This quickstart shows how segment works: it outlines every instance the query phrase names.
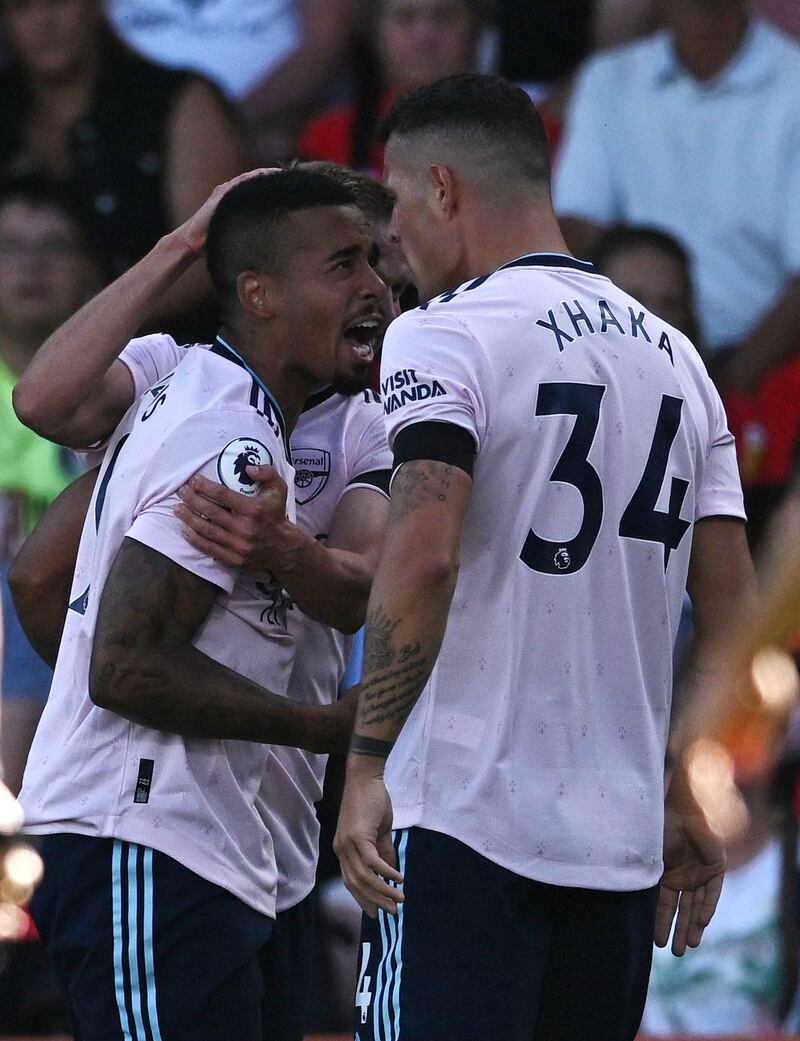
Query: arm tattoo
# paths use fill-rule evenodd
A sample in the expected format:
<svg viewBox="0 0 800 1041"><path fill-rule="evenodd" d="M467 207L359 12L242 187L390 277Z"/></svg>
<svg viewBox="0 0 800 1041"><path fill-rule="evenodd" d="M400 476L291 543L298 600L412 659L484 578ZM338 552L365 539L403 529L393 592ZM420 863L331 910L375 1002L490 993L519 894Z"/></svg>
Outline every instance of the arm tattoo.
<svg viewBox="0 0 800 1041"><path fill-rule="evenodd" d="M359 715L359 722L366 726L392 721L404 721L426 681L432 664L420 641L396 647L391 636L403 619L390 620L382 604L368 612L367 623L368 634L365 649Z"/></svg>
<svg viewBox="0 0 800 1041"><path fill-rule="evenodd" d="M136 701L147 705L147 725L168 731L179 696L171 681L169 669L156 664L153 655L190 647L192 638L209 613L218 593L216 587L185 570L163 555L132 539L125 539L110 570L100 602L92 656L92 683L125 698L138 691ZM197 696L198 717L202 713L203 699Z"/></svg>
<svg viewBox="0 0 800 1041"><path fill-rule="evenodd" d="M364 675L375 670L387 667L391 662L394 654L391 643L391 637L399 622L392 623L384 610L380 605L367 613L365 624L370 633L370 638L365 646L363 668Z"/></svg>
<svg viewBox="0 0 800 1041"><path fill-rule="evenodd" d="M350 737L352 715L323 706L310 707L275 694L208 656L192 644L194 636L207 617L219 592L216 586L187 571L164 556L134 540L125 539L112 567L100 602L90 673L90 693L98 703L141 725L187 737L242 740L298 746L316 752L345 751Z"/></svg>
<svg viewBox="0 0 800 1041"><path fill-rule="evenodd" d="M413 460L403 464L399 469L392 484L391 493L390 523L401 520L422 506L432 502L445 502L448 498L452 475L457 468L437 461L421 460Z"/></svg>

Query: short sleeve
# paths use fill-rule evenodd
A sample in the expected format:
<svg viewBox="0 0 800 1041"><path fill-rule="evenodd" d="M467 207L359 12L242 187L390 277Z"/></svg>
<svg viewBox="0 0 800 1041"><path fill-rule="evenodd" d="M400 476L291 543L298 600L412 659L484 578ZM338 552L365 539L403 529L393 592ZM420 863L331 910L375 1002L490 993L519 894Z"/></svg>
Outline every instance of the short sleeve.
<svg viewBox="0 0 800 1041"><path fill-rule="evenodd" d="M379 399L367 391L368 398L358 410L357 421L348 426L345 443L346 461L348 480L344 492L356 488L372 488L387 496L389 477L392 465L392 456L387 441L382 406Z"/></svg>
<svg viewBox="0 0 800 1041"><path fill-rule="evenodd" d="M199 473L209 479L247 496L255 495L261 486L250 479L246 472L247 465L274 465L291 486L292 472L283 452L283 448L270 429L255 412L226 412L214 411L193 416L174 429L153 453L143 479L139 507L127 535L167 557L188 571L228 592L232 591L238 577L238 570L228 567L195 550L183 536L180 521L173 512L180 502L176 492L193 475Z"/></svg>
<svg viewBox="0 0 800 1041"><path fill-rule="evenodd" d="M185 355L185 348L179 346L171 336L159 333L135 338L125 346L119 356L119 360L127 367L131 374L135 387L134 400L138 399L146 390L173 370Z"/></svg>
<svg viewBox="0 0 800 1041"><path fill-rule="evenodd" d="M737 462L734 437L729 430L723 404L714 388L710 387L711 394L710 409L710 441L696 502L695 520L713 516L728 516L746 520L741 483Z"/></svg>
<svg viewBox="0 0 800 1041"><path fill-rule="evenodd" d="M487 425L486 399L493 381L481 347L465 326L450 315L417 309L398 318L390 327L384 343L381 370L382 398L388 446L392 448L397 434L410 425L422 422L441 422L453 424L466 430L474 439L478 454L485 440Z"/></svg>
<svg viewBox="0 0 800 1041"><path fill-rule="evenodd" d="M588 62L580 75L571 100L553 177L553 193L554 209L558 215L582 218L602 224L611 224L620 218L612 166L613 149L607 139L613 114L613 99L607 87L611 69L608 57L601 56Z"/></svg>
<svg viewBox="0 0 800 1041"><path fill-rule="evenodd" d="M123 363L130 373L134 386L133 402L137 401L147 389L173 371L185 355L185 348L179 346L171 336L159 333L136 338L128 342L121 352L117 359ZM98 441L84 449L76 450L75 454L83 469L91 469L101 464L108 444L108 439Z"/></svg>

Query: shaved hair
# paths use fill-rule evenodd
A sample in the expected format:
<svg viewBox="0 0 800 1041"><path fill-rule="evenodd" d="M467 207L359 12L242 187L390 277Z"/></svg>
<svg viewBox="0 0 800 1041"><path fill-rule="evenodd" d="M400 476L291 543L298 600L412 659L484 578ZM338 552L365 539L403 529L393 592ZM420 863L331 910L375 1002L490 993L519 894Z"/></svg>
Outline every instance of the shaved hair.
<svg viewBox="0 0 800 1041"><path fill-rule="evenodd" d="M222 197L211 219L206 244L206 260L209 273L224 313L236 298L236 284L240 272L252 270L275 276L283 275L290 267L292 258L283 231L291 213L321 207L358 206L354 194L344 185L320 173L298 170L287 170L253 177L237 184Z"/></svg>
<svg viewBox="0 0 800 1041"><path fill-rule="evenodd" d="M550 151L544 126L534 104L524 91L500 77L475 74L458 74L421 88L399 100L384 118L380 127L380 139L394 148L396 144L420 166L438 162L462 170L473 180L498 190L507 189L549 192L550 172Z"/></svg>

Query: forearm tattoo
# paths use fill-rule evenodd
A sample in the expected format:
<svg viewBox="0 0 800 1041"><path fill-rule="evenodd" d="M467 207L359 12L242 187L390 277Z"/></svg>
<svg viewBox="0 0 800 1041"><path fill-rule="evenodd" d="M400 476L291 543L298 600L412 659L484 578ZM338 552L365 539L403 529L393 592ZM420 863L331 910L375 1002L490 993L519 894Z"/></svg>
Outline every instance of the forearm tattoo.
<svg viewBox="0 0 800 1041"><path fill-rule="evenodd" d="M393 737L399 731L428 679L437 654L441 637L402 643L395 634L409 619L392 615L390 606L379 602L367 612L363 674L355 738L351 750L357 754L389 754L360 747L359 743L367 737L361 730L385 724L390 733L381 733L379 738ZM456 468L437 461L413 460L401 465L392 484L390 526L399 523L415 511L431 504L445 503L456 489L452 487ZM376 734L370 734L369 740L380 740ZM426 606L425 617L431 614Z"/></svg>
<svg viewBox="0 0 800 1041"><path fill-rule="evenodd" d="M427 653L420 642L396 646L391 636L403 619L390 621L382 604L369 611L366 620L367 634L359 715L359 723L366 726L387 722L404 720L426 681L432 664Z"/></svg>

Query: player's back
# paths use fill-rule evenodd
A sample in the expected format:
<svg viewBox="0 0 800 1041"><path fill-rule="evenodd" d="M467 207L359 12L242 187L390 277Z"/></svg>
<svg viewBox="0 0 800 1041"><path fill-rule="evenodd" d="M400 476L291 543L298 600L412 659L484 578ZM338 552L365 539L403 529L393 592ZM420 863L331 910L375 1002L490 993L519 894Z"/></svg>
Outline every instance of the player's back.
<svg viewBox="0 0 800 1041"><path fill-rule="evenodd" d="M473 487L463 531L461 565L441 652L432 677L388 763L396 826L417 823L450 833L521 874L566 885L629 889L651 886L660 875L662 772L671 688L671 654L687 572L693 520L708 513L741 513L741 501L725 492L735 462L719 400L689 342L578 260L540 255L528 257L432 302L389 331L382 383L390 437L408 423L434 419L466 426L477 440Z"/></svg>

